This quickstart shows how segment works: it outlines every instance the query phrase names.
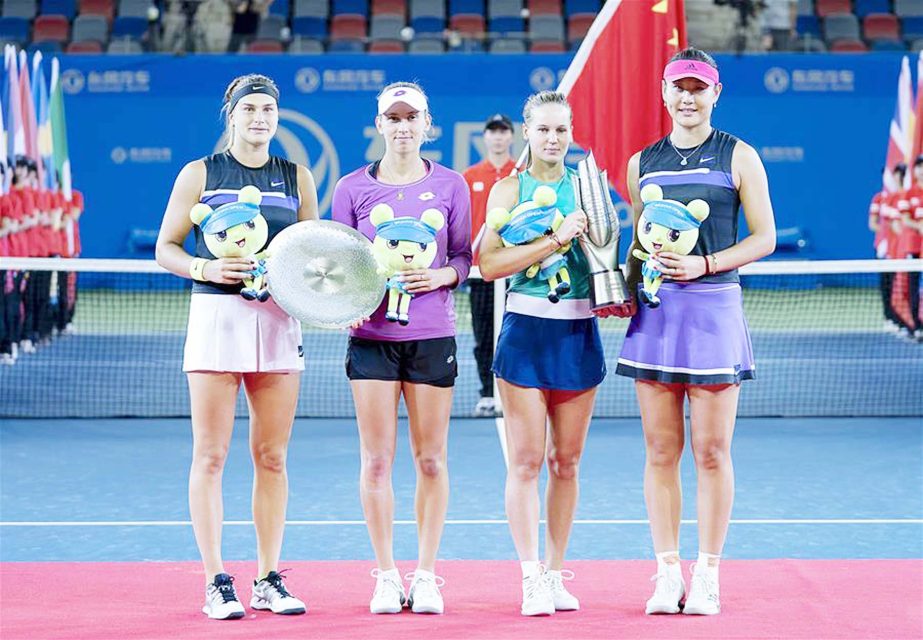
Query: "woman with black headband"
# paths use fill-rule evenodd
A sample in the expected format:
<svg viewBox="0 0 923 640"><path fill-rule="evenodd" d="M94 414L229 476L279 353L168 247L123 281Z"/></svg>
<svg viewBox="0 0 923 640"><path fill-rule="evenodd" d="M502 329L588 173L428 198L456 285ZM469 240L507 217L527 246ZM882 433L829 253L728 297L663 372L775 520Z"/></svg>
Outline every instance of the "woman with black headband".
<svg viewBox="0 0 923 640"><path fill-rule="evenodd" d="M243 282L258 266L249 258L216 258L208 248L199 225L195 227L196 253L191 257L182 246L192 227L189 211L200 202L213 207L237 201L243 187L253 185L261 192L260 212L268 225L267 245L280 230L299 221L318 218L315 182L307 168L269 154L269 145L278 128L278 88L269 77L248 74L232 81L225 94L222 110L226 124L227 146L224 151L189 163L181 170L171 193L157 243L157 262L174 273L193 279L184 362L190 392L193 435L193 458L190 472L189 499L193 528L206 573L206 602L202 610L212 619L243 618L245 610L237 598L232 577L225 572L221 557L222 498L221 479L232 433L239 387L243 382L250 412L250 444L254 467L253 512L258 548L258 576L253 585L251 607L283 614L305 613L305 604L288 592L278 571L287 503L286 454L296 407L303 361L300 323L286 314L272 301L249 300L239 295ZM253 247L254 254L266 247Z"/></svg>

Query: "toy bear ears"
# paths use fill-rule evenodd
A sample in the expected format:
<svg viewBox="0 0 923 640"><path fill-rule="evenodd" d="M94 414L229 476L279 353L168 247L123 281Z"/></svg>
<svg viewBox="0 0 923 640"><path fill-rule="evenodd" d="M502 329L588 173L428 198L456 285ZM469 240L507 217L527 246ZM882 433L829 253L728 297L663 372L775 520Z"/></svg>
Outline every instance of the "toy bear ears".
<svg viewBox="0 0 923 640"><path fill-rule="evenodd" d="M646 203L646 202L658 200L663 200L663 190L658 184L648 184L641 189L640 194L642 202Z"/></svg>
<svg viewBox="0 0 923 640"><path fill-rule="evenodd" d="M192 207L189 215L191 220L194 224L199 225L205 217L213 212L213 210L209 205L202 203L198 203Z"/></svg>
<svg viewBox="0 0 923 640"><path fill-rule="evenodd" d="M557 199L557 194L554 189L546 185L541 185L535 189L532 199L538 207L547 207L556 203Z"/></svg>
<svg viewBox="0 0 923 640"><path fill-rule="evenodd" d="M421 221L438 231L445 225L445 219L443 215L439 210L431 208L424 211L421 217Z"/></svg>
<svg viewBox="0 0 923 640"><path fill-rule="evenodd" d="M248 185L240 189L238 196L238 202L259 205L262 199L262 194L256 186ZM190 218L194 224L199 225L205 217L213 212L213 209L208 205L204 203L198 203L192 207L190 214Z"/></svg>
<svg viewBox="0 0 923 640"><path fill-rule="evenodd" d="M706 201L701 199L695 199L684 205L696 220L701 221L708 217L710 211L710 207ZM662 188L656 184L649 184L641 189L640 195L643 203L654 201L664 200Z"/></svg>
<svg viewBox="0 0 923 640"><path fill-rule="evenodd" d="M377 227L383 223L394 219L394 212L391 206L384 203L376 204L371 211L369 217L372 224Z"/></svg>

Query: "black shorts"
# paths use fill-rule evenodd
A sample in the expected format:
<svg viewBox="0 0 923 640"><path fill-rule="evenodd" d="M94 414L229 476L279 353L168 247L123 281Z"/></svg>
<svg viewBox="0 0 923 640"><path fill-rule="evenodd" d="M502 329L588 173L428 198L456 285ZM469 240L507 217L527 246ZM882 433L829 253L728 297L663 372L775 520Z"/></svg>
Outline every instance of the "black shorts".
<svg viewBox="0 0 923 640"><path fill-rule="evenodd" d="M457 373L456 343L454 337L450 337L405 341L384 341L350 337L346 361L346 370L349 380L377 380L402 381L439 387L453 387Z"/></svg>

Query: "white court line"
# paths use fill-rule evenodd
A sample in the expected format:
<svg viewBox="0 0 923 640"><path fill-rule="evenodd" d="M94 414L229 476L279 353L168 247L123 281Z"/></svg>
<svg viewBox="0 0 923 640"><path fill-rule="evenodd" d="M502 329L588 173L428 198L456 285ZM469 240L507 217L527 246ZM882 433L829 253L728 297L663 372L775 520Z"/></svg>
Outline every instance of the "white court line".
<svg viewBox="0 0 923 640"><path fill-rule="evenodd" d="M745 519L731 520L731 524L740 525L867 525L902 524L923 525L923 518L891 518L889 519ZM191 521L8 521L0 523L0 527L101 527L134 526L154 527L191 526ZM289 526L365 526L365 520L292 520L285 523ZM648 519L579 519L574 521L574 525L649 525ZM446 521L445 525L508 525L507 519L455 519ZM252 526L254 522L247 520L224 521L226 526ZM394 525L416 525L416 520L395 520ZM697 520L682 520L681 523L686 525L697 524Z"/></svg>

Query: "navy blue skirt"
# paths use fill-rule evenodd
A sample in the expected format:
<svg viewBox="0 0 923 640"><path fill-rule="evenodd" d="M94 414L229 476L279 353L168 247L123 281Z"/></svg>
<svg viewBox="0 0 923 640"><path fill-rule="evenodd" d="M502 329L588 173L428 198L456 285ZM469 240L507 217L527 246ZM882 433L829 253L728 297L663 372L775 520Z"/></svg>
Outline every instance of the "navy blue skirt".
<svg viewBox="0 0 923 640"><path fill-rule="evenodd" d="M606 366L596 318L570 319L549 319L520 314L507 311L504 315L501 331L499 336L492 370L498 378L522 387L579 391L597 386L602 382L606 374Z"/></svg>

